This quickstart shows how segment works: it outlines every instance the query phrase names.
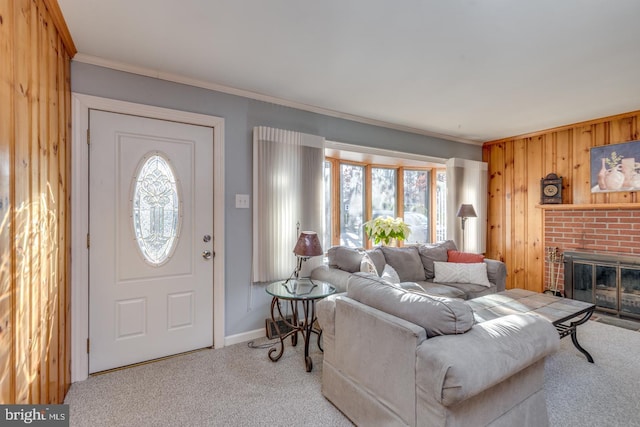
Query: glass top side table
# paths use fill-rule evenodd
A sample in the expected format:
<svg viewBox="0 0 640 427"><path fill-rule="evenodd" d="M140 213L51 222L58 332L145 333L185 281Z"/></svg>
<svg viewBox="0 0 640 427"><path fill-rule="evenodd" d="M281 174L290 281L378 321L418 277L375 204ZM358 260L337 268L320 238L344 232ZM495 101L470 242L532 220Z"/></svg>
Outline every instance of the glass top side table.
<svg viewBox="0 0 640 427"><path fill-rule="evenodd" d="M277 343L269 350L268 356L274 363L280 359L284 351L284 340L291 335L293 347L297 344L297 333L301 332L305 345L305 365L307 373L312 370L312 361L309 355L309 344L311 333L318 334L318 346L322 350L320 343L321 331L313 328L316 319L315 308L315 301L328 296L336 292L335 287L328 283L316 280L306 279L290 279L282 281L274 282L267 286L266 292L273 296L271 306L271 318L277 331L280 345L278 352ZM291 321L282 314L282 301L289 302L292 313ZM282 334L278 325L279 318L288 326L292 329ZM299 303L302 307L303 318L300 320Z"/></svg>

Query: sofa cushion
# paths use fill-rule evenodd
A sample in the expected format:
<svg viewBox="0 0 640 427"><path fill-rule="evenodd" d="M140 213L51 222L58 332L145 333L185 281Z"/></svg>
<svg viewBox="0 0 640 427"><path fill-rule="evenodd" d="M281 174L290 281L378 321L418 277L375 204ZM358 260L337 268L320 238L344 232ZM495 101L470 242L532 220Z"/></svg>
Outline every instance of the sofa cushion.
<svg viewBox="0 0 640 427"><path fill-rule="evenodd" d="M387 264L391 265L397 272L401 282L422 281L426 279L423 265L417 247L415 246L399 247L401 248L383 246L381 249L384 255Z"/></svg>
<svg viewBox="0 0 640 427"><path fill-rule="evenodd" d="M419 253L425 274L426 279L433 279L435 275L434 271L433 262L437 261L446 262L448 259L448 250L456 250L455 244L451 239L446 241L433 244L427 244L419 245L418 248Z"/></svg>
<svg viewBox="0 0 640 427"><path fill-rule="evenodd" d="M470 253L453 250L448 250L447 253L448 259L446 261L456 263L479 263L484 261L485 257L480 254Z"/></svg>
<svg viewBox="0 0 640 427"><path fill-rule="evenodd" d="M362 251L357 249L343 246L333 246L327 251L328 259L328 263L330 267L337 268L352 273L360 271L360 265L362 258Z"/></svg>
<svg viewBox="0 0 640 427"><path fill-rule="evenodd" d="M474 325L473 329L461 337L441 337L423 342L417 349L416 384L421 390L446 406L454 405L485 391L557 350L559 346L559 336L550 322L532 314L513 314Z"/></svg>
<svg viewBox="0 0 640 427"><path fill-rule="evenodd" d="M403 289L398 286L392 286L380 282L371 276L356 274L349 280L347 296L367 305L418 325L425 329L428 337L451 334L461 334L471 329L474 319L472 310L463 300L432 296Z"/></svg>
<svg viewBox="0 0 640 427"><path fill-rule="evenodd" d="M480 285L490 287L491 283L488 281L486 264L482 262L480 263L463 263L441 262L434 262L435 275L434 282L439 283L467 283Z"/></svg>
<svg viewBox="0 0 640 427"><path fill-rule="evenodd" d="M430 295L443 297L464 299L468 299L467 295L464 289L460 289L456 287L449 284L443 284L426 281L427 282L420 282L419 284L424 290L424 292ZM474 286L472 285L466 285L469 286Z"/></svg>

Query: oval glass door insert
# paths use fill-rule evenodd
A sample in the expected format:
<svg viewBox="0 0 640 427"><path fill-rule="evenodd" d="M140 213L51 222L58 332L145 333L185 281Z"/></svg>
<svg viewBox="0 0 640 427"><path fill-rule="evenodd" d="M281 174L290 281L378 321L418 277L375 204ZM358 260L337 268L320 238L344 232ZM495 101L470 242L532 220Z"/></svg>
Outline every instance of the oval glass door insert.
<svg viewBox="0 0 640 427"><path fill-rule="evenodd" d="M154 266L159 266L168 261L177 245L182 216L180 195L178 189L178 181L173 169L167 157L158 151L146 155L142 158L137 169L131 196L133 208L133 227L137 244L146 262Z"/></svg>

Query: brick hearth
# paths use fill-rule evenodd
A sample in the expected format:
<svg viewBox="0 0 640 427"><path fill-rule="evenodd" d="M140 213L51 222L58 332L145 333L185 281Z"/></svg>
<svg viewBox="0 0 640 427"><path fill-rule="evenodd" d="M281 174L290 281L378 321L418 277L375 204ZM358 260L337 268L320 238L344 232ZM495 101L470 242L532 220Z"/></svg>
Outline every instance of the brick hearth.
<svg viewBox="0 0 640 427"><path fill-rule="evenodd" d="M640 255L640 209L602 209L582 208L560 210L544 209L544 237L544 247L558 247L560 253L569 250L596 253L632 255ZM552 282L550 275L550 264L545 258L545 285L550 286ZM561 263L557 289L564 292L564 269Z"/></svg>

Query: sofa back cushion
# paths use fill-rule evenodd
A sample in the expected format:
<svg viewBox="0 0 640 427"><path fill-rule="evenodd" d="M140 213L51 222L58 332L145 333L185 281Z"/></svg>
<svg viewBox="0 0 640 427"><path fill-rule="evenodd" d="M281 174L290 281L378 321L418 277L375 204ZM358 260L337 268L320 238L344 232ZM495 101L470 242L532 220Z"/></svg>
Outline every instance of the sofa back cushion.
<svg viewBox="0 0 640 427"><path fill-rule="evenodd" d="M391 247L383 246L380 248L384 256L386 263L392 266L398 274L401 282L406 282L425 281L426 279L424 268L417 248L416 246L398 247Z"/></svg>
<svg viewBox="0 0 640 427"><path fill-rule="evenodd" d="M451 240L441 242L432 244L423 244L418 246L419 253L424 270L426 279L433 279L435 275L434 266L435 261L445 262L448 261L448 250L457 250L455 243Z"/></svg>
<svg viewBox="0 0 640 427"><path fill-rule="evenodd" d="M399 287L390 285L380 279L362 274L356 274L349 279L347 296L362 303L418 325L425 329L428 337L440 335L461 334L468 331L473 326L474 320L472 308L462 300L432 296L422 293L406 290Z"/></svg>
<svg viewBox="0 0 640 427"><path fill-rule="evenodd" d="M374 264L379 275L384 269L385 263L385 259L383 254L378 247L371 250L365 251L361 248L354 248L343 246L333 246L327 251L328 263L329 267L335 268L352 273L361 271L361 262L364 254L366 253Z"/></svg>
<svg viewBox="0 0 640 427"><path fill-rule="evenodd" d="M360 265L362 258L362 253L359 249L343 246L333 246L327 251L329 267L335 268L352 273L360 271Z"/></svg>

